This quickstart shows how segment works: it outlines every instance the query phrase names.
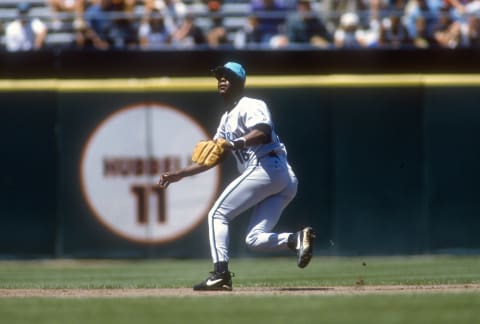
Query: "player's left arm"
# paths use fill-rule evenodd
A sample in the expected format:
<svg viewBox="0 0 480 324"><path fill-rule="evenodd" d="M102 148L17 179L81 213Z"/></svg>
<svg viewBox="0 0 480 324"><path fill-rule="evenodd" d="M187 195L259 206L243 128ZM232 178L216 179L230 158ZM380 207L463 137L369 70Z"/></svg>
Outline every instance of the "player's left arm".
<svg viewBox="0 0 480 324"><path fill-rule="evenodd" d="M270 143L272 140L272 131L273 127L271 115L266 103L261 100L256 100L252 102L252 106L247 110L244 116L243 122L246 128L250 130L248 133L243 136L245 139L245 146L253 146Z"/></svg>
<svg viewBox="0 0 480 324"><path fill-rule="evenodd" d="M272 127L268 124L261 123L256 125L255 125L250 132L245 135L244 137L246 141L246 146L253 146L257 145L270 143L271 141Z"/></svg>
<svg viewBox="0 0 480 324"><path fill-rule="evenodd" d="M227 141L225 145L225 149L233 150L242 149L249 146L253 146L262 144L266 144L271 142L272 127L268 124L261 123L252 127L252 130L245 135L232 141Z"/></svg>

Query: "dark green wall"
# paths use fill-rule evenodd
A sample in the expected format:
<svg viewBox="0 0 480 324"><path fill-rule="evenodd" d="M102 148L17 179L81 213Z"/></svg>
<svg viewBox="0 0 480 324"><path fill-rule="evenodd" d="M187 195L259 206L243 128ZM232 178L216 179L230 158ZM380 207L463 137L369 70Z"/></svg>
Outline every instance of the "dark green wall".
<svg viewBox="0 0 480 324"><path fill-rule="evenodd" d="M432 86L374 87L352 87L268 88L254 87L247 94L265 99L271 109L278 133L287 146L290 161L300 179L299 194L286 211L278 226L278 230L294 230L310 223L317 229L319 239L316 247L319 253L341 255L438 253L443 252L478 252L480 248L479 158L480 118L478 87L436 87ZM83 146L95 127L111 113L123 107L140 102L159 102L178 107L201 123L212 134L218 123L220 102L216 94L209 91L181 92L111 92L19 91L0 93L2 127L0 133L2 139L0 225L0 255L4 256L143 257L209 257L206 222L177 241L163 244L142 244L125 240L108 231L91 215L80 190L79 161ZM232 251L235 256L250 255L243 244L248 214L232 223ZM222 171L222 186L229 182L235 174L232 161L228 160Z"/></svg>
<svg viewBox="0 0 480 324"><path fill-rule="evenodd" d="M25 255L52 254L55 247L57 224L57 212L58 171L59 165L57 155L57 105L55 92L11 93L0 93L0 120L2 125L0 129L1 152L0 165L0 186L1 190L0 201L0 254L7 256Z"/></svg>

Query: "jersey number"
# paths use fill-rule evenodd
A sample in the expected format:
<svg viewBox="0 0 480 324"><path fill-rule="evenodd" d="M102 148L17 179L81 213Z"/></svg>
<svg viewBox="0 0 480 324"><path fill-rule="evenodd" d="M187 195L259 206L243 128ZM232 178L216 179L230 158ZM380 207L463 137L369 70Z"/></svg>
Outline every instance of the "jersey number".
<svg viewBox="0 0 480 324"><path fill-rule="evenodd" d="M242 163L243 163L249 160L250 157L246 150L237 150L236 149L235 154L238 160Z"/></svg>

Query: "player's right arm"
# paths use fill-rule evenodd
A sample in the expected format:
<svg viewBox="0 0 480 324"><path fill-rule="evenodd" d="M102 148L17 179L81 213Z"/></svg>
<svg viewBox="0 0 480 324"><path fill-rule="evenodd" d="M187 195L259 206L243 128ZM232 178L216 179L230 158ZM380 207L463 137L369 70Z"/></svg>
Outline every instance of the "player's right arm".
<svg viewBox="0 0 480 324"><path fill-rule="evenodd" d="M214 166L207 166L194 163L182 169L171 172L166 172L161 175L158 184L160 187L165 188L171 183L177 182L186 177L195 175L203 172L208 170Z"/></svg>

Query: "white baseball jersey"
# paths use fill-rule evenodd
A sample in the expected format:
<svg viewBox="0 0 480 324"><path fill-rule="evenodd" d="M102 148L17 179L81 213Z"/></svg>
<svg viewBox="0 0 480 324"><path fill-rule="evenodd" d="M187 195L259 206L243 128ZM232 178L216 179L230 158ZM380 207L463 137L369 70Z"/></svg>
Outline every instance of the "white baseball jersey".
<svg viewBox="0 0 480 324"><path fill-rule="evenodd" d="M294 173L287 161L286 150L275 132L270 113L265 102L243 96L231 111L225 113L222 117L214 139L223 138L230 140L234 140L247 134L258 124L269 124L272 130L272 139L271 143L253 146L233 151L239 170L241 174L226 187L211 209L208 216L210 244L213 262L229 261L229 222L248 209L253 208L245 240L250 249L268 251L286 249L290 233L276 233L272 232L284 209L296 195L298 182Z"/></svg>
<svg viewBox="0 0 480 324"><path fill-rule="evenodd" d="M242 97L231 111L225 113L222 117L214 139L223 138L232 141L245 135L251 131L253 127L259 124L268 124L271 128L271 143L247 147L245 149L233 151L237 164L238 169L241 173L250 165L255 165L259 159L272 151L279 155L286 155L286 150L284 146L280 141L275 131L270 112L267 107L264 101L246 97Z"/></svg>

